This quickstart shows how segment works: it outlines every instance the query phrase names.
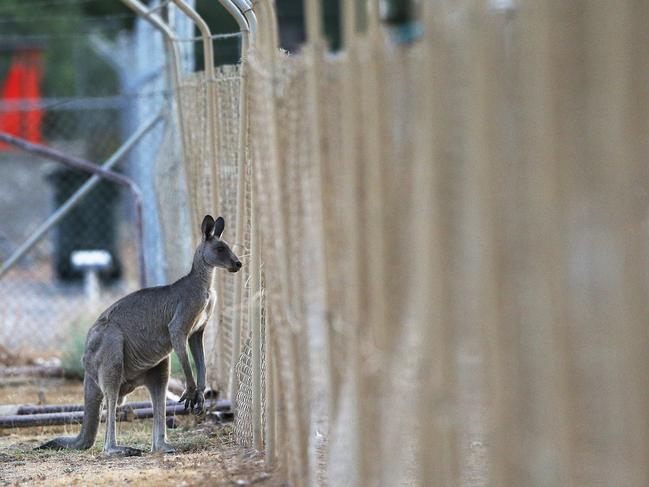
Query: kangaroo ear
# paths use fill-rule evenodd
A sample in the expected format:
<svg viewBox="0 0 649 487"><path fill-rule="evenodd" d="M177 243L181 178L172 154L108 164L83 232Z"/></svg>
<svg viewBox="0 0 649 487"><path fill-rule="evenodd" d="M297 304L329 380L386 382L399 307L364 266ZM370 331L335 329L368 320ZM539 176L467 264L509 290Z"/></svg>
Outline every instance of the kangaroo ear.
<svg viewBox="0 0 649 487"><path fill-rule="evenodd" d="M206 215L203 220L201 227L201 231L203 238L208 239L212 237L214 231L215 225L215 221L211 215Z"/></svg>
<svg viewBox="0 0 649 487"><path fill-rule="evenodd" d="M223 217L219 216L216 220L214 226L214 234L217 238L221 238L221 236L223 232L225 224Z"/></svg>

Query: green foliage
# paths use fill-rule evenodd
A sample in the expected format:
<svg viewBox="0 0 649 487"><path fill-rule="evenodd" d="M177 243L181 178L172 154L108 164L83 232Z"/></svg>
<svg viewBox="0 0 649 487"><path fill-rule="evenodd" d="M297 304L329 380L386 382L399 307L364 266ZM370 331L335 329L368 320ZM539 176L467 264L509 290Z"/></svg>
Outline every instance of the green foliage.
<svg viewBox="0 0 649 487"><path fill-rule="evenodd" d="M6 54L11 54L12 50L27 47L43 49L45 72L49 75L44 78L44 86L49 92L52 87L47 85L49 80L57 80L57 84L64 86L74 86L74 71L71 63L65 59L66 53L71 51L74 44L72 39L58 38L55 43L48 45L43 35L61 36L66 33L78 31L79 27L79 6L75 4L56 5L52 6L41 4L36 7L29 6L31 2L19 0L4 0L0 12L0 17L2 21L2 39L0 46L3 52L0 75L3 79L12 58Z"/></svg>
<svg viewBox="0 0 649 487"><path fill-rule="evenodd" d="M70 328L70 332L63 344L61 359L61 364L66 376L73 378L83 379L84 371L82 360L85 348L85 341L88 330L93 322L93 319L81 319L74 323Z"/></svg>
<svg viewBox="0 0 649 487"><path fill-rule="evenodd" d="M182 369L182 367L176 354L172 352L171 357L171 362L170 366L171 370L171 374L173 377L182 378L184 375Z"/></svg>
<svg viewBox="0 0 649 487"><path fill-rule="evenodd" d="M44 74L42 86L43 96L88 96L115 92L116 84L112 70L88 48L88 33L101 31L102 35L112 36L120 30L132 27L133 17L101 19L107 15L131 13L121 2L112 0L98 0L91 2L82 2L59 0L50 3L42 0L3 0L0 4L0 80L4 79L11 61L11 54L15 49L28 48L40 49L43 53Z"/></svg>
<svg viewBox="0 0 649 487"><path fill-rule="evenodd" d="M171 376L179 379L184 382L185 378L183 370L178 358L176 354L172 352L170 362ZM195 379L196 377L196 368L193 359L190 353L190 363Z"/></svg>

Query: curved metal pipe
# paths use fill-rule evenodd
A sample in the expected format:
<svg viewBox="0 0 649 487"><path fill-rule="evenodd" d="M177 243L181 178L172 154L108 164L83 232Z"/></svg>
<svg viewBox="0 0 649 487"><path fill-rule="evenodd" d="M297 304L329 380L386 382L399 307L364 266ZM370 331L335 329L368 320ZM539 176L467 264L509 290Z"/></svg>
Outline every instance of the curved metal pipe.
<svg viewBox="0 0 649 487"><path fill-rule="evenodd" d="M162 113L158 113L144 124L126 141L100 166L76 157L69 156L50 148L14 137L8 134L0 133L0 138L3 142L11 144L27 152L59 162L93 174L76 192L44 222L8 259L4 261L0 267L0 278L14 265L35 245L40 241L41 237L55 225L103 178L127 187L131 193L134 199L136 214L136 227L138 247L138 260L140 271L140 283L141 287L146 287L146 279L143 236L142 231L142 203L141 192L132 180L112 171L112 167L155 126L164 118Z"/></svg>
<svg viewBox="0 0 649 487"><path fill-rule="evenodd" d="M201 34L204 51L204 61L206 74L210 80L214 79L214 54L212 40L212 35L208 25L202 17L189 5L183 0L172 0L172 2L196 24Z"/></svg>
<svg viewBox="0 0 649 487"><path fill-rule="evenodd" d="M252 414L253 445L260 450L262 446L261 393L261 324L259 312L260 306L258 295L260 287L260 253L254 196L256 192L254 178L250 183L251 192L250 209L250 220L251 230L250 251L252 255L250 277L250 298L248 303L250 324L253 340L252 365L252 397L253 401ZM246 62L248 49L251 43L255 43L257 31L257 20L252 8L252 4L245 0L223 0L222 5L233 4L241 13L235 16L242 30L242 48L240 74L241 78L240 97L240 121L239 128L238 167L239 173L237 193L237 222L238 230L237 241L242 242L244 227L244 211L245 156L248 143L248 105L246 88L247 70ZM240 339L241 311L237 317L233 329L233 356L238 358L240 347ZM236 398L234 394L238 386L235 367L232 367L231 400L236 408ZM243 289L246 284L242 281L237 287L236 302L240 302L243 311ZM239 21L243 13L244 22Z"/></svg>
<svg viewBox="0 0 649 487"><path fill-rule="evenodd" d="M212 146L212 155L213 159L209 165L210 169L210 179L212 190L212 210L218 213L220 211L219 204L219 199L220 189L219 185L218 172L215 167L216 159L216 124L215 115L216 99L215 88L212 83L215 79L214 54L211 31L204 19L189 5L183 0L171 0L175 5L193 21L198 28L201 34L204 51L204 67L206 79L206 92L207 96L206 105L206 114L208 121L209 139Z"/></svg>
<svg viewBox="0 0 649 487"><path fill-rule="evenodd" d="M234 18L237 23L242 34L242 60L249 44L250 38L250 27L247 20L245 16L239 8L234 4L233 0L218 0L221 4L230 14Z"/></svg>
<svg viewBox="0 0 649 487"><path fill-rule="evenodd" d="M279 42L277 28L277 20L275 12L275 8L273 0L254 0L255 3L260 6L263 12L261 18L262 28L268 30L270 41L270 47L274 53L279 46Z"/></svg>
<svg viewBox="0 0 649 487"><path fill-rule="evenodd" d="M253 445L258 449L262 448L261 391L261 334L260 305L258 294L260 287L260 253L255 203L255 182L254 177L250 184L251 191L250 210L250 219L251 233L250 250L252 255L250 277L250 298L248 303L250 324L252 331L253 346L252 359L252 421ZM245 152L247 145L248 117L247 111L246 72L245 68L247 44L242 43L241 71L240 114L240 144L239 151L240 157L245 158ZM249 43L255 43L257 31L257 20L252 8L252 4L247 0L232 0L245 17L249 30ZM246 36L242 31L242 36ZM243 209L240 205L239 210Z"/></svg>
<svg viewBox="0 0 649 487"><path fill-rule="evenodd" d="M210 179L212 191L211 197L212 209L217 214L221 214L220 201L220 186L219 171L217 155L217 142L216 109L217 99L215 81L216 77L215 73L213 41L211 32L205 20L190 6L182 0L172 0L197 26L201 34L204 50L204 66L206 81L206 115L208 119L209 141L212 159L208 164L210 172ZM219 299L217 305L217 320L220 320L223 314L222 300ZM221 281L217 279L216 284L216 294L220 297L222 292ZM198 228L195 224L193 228Z"/></svg>
<svg viewBox="0 0 649 487"><path fill-rule="evenodd" d="M252 2L249 0L231 0L241 12L244 16L248 24L251 36L251 40L253 43L255 42L258 29L258 24L256 16L254 12Z"/></svg>
<svg viewBox="0 0 649 487"><path fill-rule="evenodd" d="M161 33L166 42L168 54L171 58L171 74L172 82L175 88L179 87L180 71L180 54L175 41L179 40L176 34L161 18L157 13L151 11L143 4L138 0L122 0L123 3L138 15L144 18L155 28Z"/></svg>

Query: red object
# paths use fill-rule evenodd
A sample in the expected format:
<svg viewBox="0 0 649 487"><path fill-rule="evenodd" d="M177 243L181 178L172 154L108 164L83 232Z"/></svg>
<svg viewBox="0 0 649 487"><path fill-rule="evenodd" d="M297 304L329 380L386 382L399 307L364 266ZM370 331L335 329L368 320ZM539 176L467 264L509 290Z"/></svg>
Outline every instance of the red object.
<svg viewBox="0 0 649 487"><path fill-rule="evenodd" d="M40 84L42 76L42 58L40 50L21 50L15 53L8 73L2 87L2 101L5 106L0 109L0 130L9 134L26 139L31 142L42 143L41 126L43 112L40 106ZM0 143L0 150L13 150L10 146ZM29 102L34 102L34 109L30 108Z"/></svg>

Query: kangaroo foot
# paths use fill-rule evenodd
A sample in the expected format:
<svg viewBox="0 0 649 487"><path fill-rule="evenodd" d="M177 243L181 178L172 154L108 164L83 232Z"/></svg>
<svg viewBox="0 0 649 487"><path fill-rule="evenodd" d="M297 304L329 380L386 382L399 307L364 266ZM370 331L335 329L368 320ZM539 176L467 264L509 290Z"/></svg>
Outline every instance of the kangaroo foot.
<svg viewBox="0 0 649 487"><path fill-rule="evenodd" d="M103 454L109 456L141 456L143 452L139 449L123 446L113 446L115 447L104 448Z"/></svg>
<svg viewBox="0 0 649 487"><path fill-rule="evenodd" d="M75 437L60 437L49 441L35 448L36 449L48 449L57 450L72 449L83 450L87 449L92 446L91 442L86 442L80 441Z"/></svg>
<svg viewBox="0 0 649 487"><path fill-rule="evenodd" d="M35 448L36 449L44 449L61 450L69 448L68 444L67 444L63 442L58 439L54 439L47 442Z"/></svg>
<svg viewBox="0 0 649 487"><path fill-rule="evenodd" d="M168 453L175 453L176 449L171 445L167 443L161 443L161 444L153 446L151 451L153 452Z"/></svg>

